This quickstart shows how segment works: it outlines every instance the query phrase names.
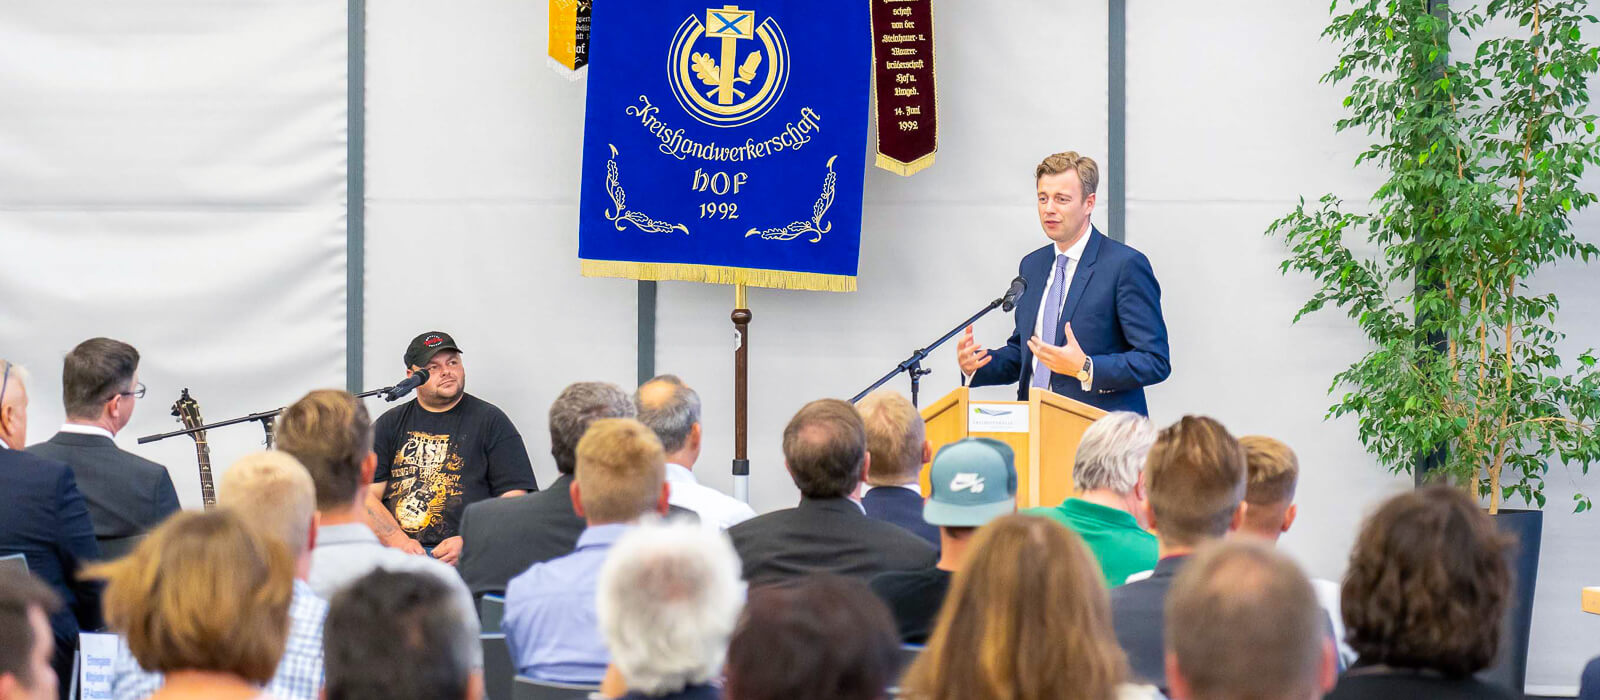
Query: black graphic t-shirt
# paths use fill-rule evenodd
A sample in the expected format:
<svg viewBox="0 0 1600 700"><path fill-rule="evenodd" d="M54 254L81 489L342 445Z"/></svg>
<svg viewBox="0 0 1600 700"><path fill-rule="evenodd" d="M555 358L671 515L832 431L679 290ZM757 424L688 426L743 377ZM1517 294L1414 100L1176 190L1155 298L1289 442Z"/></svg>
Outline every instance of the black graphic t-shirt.
<svg viewBox="0 0 1600 700"><path fill-rule="evenodd" d="M531 463L519 432L500 409L467 393L455 407L442 413L429 412L413 401L387 411L375 424L374 451L379 456L373 483L387 482L382 500L408 535L429 547L458 534L461 516L466 505L513 490L538 490Z"/></svg>

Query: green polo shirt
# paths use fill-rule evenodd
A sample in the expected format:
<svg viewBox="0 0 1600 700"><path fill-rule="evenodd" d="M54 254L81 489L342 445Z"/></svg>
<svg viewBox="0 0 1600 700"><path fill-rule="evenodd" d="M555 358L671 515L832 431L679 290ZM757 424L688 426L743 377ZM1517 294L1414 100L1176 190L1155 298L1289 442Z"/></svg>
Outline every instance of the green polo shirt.
<svg viewBox="0 0 1600 700"><path fill-rule="evenodd" d="M1135 518L1127 512L1075 498L1069 498L1059 506L1027 509L1024 513L1049 517L1072 529L1083 538L1098 561L1108 586L1119 586L1132 574L1154 569L1157 562L1157 541L1154 535L1141 528Z"/></svg>

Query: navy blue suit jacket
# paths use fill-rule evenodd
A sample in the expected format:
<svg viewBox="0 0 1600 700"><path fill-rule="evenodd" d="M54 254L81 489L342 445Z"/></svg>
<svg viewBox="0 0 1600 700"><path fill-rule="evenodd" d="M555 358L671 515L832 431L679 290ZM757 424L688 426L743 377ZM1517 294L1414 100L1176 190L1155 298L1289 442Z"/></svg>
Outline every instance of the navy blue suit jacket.
<svg viewBox="0 0 1600 700"><path fill-rule="evenodd" d="M867 515L871 518L896 525L912 532L933 544L936 549L941 546L939 528L926 522L923 518L923 508L924 502L920 494L898 487L878 487L870 490L862 498L862 504Z"/></svg>
<svg viewBox="0 0 1600 700"><path fill-rule="evenodd" d="M1163 381L1170 373L1170 355L1166 328L1160 306L1160 289L1147 258L1143 254L1092 229L1082 257L1078 263L1066 295L1061 320L1071 324L1077 341L1093 363L1092 389L1086 392L1074 375L1052 375L1050 391L1110 411L1123 410L1149 414L1143 388ZM1053 243L1024 256L1018 270L1027 282L1027 289L1015 308L1015 329L1005 346L988 350L992 359L974 373L970 386L1018 384L1019 400L1027 400L1035 360L1026 344L1034 329L1056 253ZM1064 328L1058 327L1046 341L1057 346L1065 344Z"/></svg>
<svg viewBox="0 0 1600 700"><path fill-rule="evenodd" d="M57 666L64 658L66 665L65 672L70 673L71 652L75 649L79 628L94 630L103 626L100 607L102 584L79 578L79 568L100 556L88 510L70 468L63 463L16 450L0 449L0 493L6 494L6 505L0 508L0 555L23 554L30 572L54 590L66 604L50 618L58 649Z"/></svg>

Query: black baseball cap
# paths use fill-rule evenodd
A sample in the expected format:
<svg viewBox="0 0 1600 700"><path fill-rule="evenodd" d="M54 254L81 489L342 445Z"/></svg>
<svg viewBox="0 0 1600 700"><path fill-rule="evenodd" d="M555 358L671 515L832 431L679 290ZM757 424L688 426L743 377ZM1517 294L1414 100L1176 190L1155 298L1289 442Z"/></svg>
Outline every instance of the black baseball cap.
<svg viewBox="0 0 1600 700"><path fill-rule="evenodd" d="M446 350L462 352L450 335L441 331L428 331L417 336L410 342L403 358L407 369L415 366L420 367L425 365L439 352Z"/></svg>

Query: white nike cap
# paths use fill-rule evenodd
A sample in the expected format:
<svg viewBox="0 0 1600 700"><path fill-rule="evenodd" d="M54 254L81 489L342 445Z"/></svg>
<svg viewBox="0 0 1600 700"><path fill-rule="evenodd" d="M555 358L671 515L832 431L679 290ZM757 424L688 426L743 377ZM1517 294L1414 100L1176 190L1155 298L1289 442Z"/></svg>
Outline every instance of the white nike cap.
<svg viewBox="0 0 1600 700"><path fill-rule="evenodd" d="M929 524L954 527L979 527L998 517L1016 512L1017 477L1014 462L1014 452L1006 443L989 438L967 438L941 447L930 467L931 493L924 506L923 517Z"/></svg>

